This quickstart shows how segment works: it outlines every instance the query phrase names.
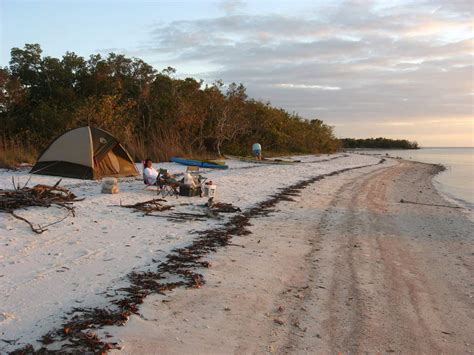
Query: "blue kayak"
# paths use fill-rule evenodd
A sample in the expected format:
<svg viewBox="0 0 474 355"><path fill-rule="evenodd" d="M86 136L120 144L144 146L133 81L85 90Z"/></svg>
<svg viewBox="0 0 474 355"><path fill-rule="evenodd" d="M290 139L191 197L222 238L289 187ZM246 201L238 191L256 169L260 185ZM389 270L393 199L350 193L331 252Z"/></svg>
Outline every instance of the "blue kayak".
<svg viewBox="0 0 474 355"><path fill-rule="evenodd" d="M177 157L173 157L169 159L171 160L169 161L177 163L184 165L191 166L195 166L204 168L221 169L228 169L228 165L218 164L214 163L205 161L195 160Z"/></svg>

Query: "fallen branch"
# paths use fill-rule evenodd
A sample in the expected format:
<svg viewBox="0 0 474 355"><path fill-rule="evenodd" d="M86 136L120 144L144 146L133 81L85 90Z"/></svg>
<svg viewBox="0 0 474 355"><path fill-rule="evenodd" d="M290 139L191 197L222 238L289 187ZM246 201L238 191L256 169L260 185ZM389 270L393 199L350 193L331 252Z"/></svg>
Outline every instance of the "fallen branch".
<svg viewBox="0 0 474 355"><path fill-rule="evenodd" d="M9 212L13 217L22 221L23 221L29 225L32 231L38 234L40 234L44 232L46 230L42 228L42 227L38 225L38 228L34 227L34 225L28 220L27 219L16 214L12 211L9 211Z"/></svg>
<svg viewBox="0 0 474 355"><path fill-rule="evenodd" d="M153 212L159 212L169 210L173 208L173 206L166 206L160 203L161 202L166 202L166 200L162 199L152 199L154 200L150 200L133 204L125 205L123 205L120 201L120 207L129 208L135 209L135 212L144 212L144 215L149 215Z"/></svg>
<svg viewBox="0 0 474 355"><path fill-rule="evenodd" d="M81 201L84 199L79 199L67 189L59 186L61 179L56 182L53 186L43 185L37 185L31 188L27 187L30 178L22 188L18 180L16 184L14 178L12 177L13 190L0 190L0 212L9 213L15 218L28 224L33 232L40 234L47 230L46 228L53 225L61 222L71 215L75 217L75 211L72 202ZM20 216L13 211L29 207L49 207L53 205L68 210L68 214L59 220L43 226L39 225L37 227L31 222L24 217Z"/></svg>

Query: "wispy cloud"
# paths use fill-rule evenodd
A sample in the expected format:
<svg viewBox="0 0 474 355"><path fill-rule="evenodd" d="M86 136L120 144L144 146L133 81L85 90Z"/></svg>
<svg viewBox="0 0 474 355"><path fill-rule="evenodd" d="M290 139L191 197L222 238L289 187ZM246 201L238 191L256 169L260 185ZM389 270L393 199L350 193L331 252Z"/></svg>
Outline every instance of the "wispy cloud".
<svg viewBox="0 0 474 355"><path fill-rule="evenodd" d="M244 82L251 96L263 99L308 117L320 117L332 123L358 129L357 121L362 119L376 122L393 117L409 117L413 120L436 116L456 117L473 115L473 26L472 3L465 1L448 2L439 0L427 0L404 5L400 2L358 1L347 1L335 4L317 3L313 6L309 5L301 12L290 13L272 12L271 6L265 13L250 14L250 7L239 1L227 1L218 3L225 16L173 22L152 28L151 41L140 50L149 55L163 58L163 64L171 64L190 75L197 75L208 81L222 79L226 82ZM409 124L399 124L401 128L411 129Z"/></svg>
<svg viewBox="0 0 474 355"><path fill-rule="evenodd" d="M315 85L301 84L295 84L283 83L281 84L276 84L274 85L275 87L293 89L310 89L323 90L327 90L331 91L334 90L338 90L342 89L340 87L332 86Z"/></svg>

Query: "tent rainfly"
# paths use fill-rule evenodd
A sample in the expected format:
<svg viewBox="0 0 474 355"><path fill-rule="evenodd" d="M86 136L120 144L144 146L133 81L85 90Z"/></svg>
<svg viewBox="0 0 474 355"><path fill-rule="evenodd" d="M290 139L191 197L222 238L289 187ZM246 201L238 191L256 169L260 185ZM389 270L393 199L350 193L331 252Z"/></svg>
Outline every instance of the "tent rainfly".
<svg viewBox="0 0 474 355"><path fill-rule="evenodd" d="M116 138L109 133L101 129L87 126L70 130L55 139L45 150L40 156L30 173L38 174L59 176L83 179L98 179L108 176L120 177L127 176L135 176L139 174L132 159L129 154Z"/></svg>

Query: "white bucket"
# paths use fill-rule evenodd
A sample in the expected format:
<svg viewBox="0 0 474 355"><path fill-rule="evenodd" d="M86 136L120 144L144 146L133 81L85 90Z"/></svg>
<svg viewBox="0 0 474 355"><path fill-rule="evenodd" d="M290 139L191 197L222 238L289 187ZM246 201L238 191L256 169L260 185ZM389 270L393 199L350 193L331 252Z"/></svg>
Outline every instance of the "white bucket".
<svg viewBox="0 0 474 355"><path fill-rule="evenodd" d="M216 193L217 186L215 185L204 185L204 196L210 198L215 197Z"/></svg>

